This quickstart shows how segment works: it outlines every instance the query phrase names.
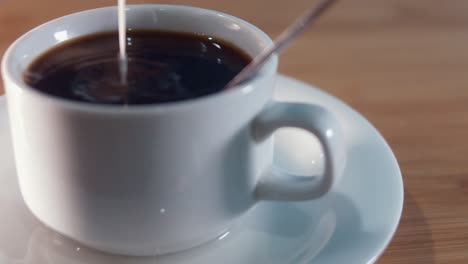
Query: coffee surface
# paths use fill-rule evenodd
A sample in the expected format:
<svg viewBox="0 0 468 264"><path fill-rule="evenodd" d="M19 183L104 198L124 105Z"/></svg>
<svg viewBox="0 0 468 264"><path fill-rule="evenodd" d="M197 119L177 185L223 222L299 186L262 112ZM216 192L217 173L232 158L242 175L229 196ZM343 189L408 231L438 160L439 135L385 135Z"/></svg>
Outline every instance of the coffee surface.
<svg viewBox="0 0 468 264"><path fill-rule="evenodd" d="M251 57L241 50L226 41L203 35L149 30L133 30L127 32L127 48L128 70L125 82L122 82L119 67L119 53L118 32L111 32L99 33L82 37L67 41L49 50L33 61L24 74L24 79L27 84L36 89L51 95L76 101L103 104L151 104L178 101L200 97L221 91L230 80L244 67L251 61Z"/></svg>

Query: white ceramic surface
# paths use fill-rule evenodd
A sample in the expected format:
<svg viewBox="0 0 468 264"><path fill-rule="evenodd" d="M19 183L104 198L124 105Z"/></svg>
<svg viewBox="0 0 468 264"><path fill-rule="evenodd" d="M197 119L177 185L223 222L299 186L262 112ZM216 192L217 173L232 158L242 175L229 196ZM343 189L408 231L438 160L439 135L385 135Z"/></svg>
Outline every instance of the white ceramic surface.
<svg viewBox="0 0 468 264"><path fill-rule="evenodd" d="M356 112L338 100L313 87L286 77L279 77L275 97L280 100L318 103L333 111L343 125L349 154L347 166L343 178L332 192L317 200L291 203L275 202L261 202L245 216L239 225L213 242L179 253L157 257L135 258L104 254L81 246L44 227L30 214L22 200L16 178L4 98L0 99L0 212L1 217L0 234L0 264L55 264L59 263L76 264L201 264L212 263L235 264L335 264L339 263L354 264L374 263L390 241L397 227L401 215L403 203L403 183L397 162L389 146L372 125ZM316 141L309 134L293 129L283 129L276 133L275 150L275 164L299 174L322 172L323 161Z"/></svg>
<svg viewBox="0 0 468 264"><path fill-rule="evenodd" d="M117 29L116 7L108 7L69 15L44 24L25 34L8 49L2 63L2 71L8 103L20 189L27 205L37 218L58 232L97 249L120 254L137 255L155 255L179 251L213 239L226 231L260 200L301 200L318 198L330 190L343 171L346 151L344 147L340 125L326 107L309 104L279 103L271 100L276 75L277 57L273 57L256 77L242 85L229 90L195 99L171 103L140 106L107 106L81 103L45 95L27 86L21 76L31 60L54 44L76 36ZM231 41L240 48L255 55L272 41L267 35L253 25L234 17L214 11L184 6L154 5L136 5L127 7L128 27L135 29L146 28L195 32ZM272 132L281 127L299 127L313 133L321 142L325 158L323 173L303 177L272 168L273 151Z"/></svg>

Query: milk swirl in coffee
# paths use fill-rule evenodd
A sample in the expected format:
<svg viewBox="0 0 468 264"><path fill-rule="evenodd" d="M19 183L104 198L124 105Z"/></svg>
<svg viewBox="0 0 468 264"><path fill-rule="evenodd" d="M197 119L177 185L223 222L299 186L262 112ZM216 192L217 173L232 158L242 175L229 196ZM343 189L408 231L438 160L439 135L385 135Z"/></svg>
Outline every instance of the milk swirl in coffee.
<svg viewBox="0 0 468 264"><path fill-rule="evenodd" d="M101 104L152 104L178 101L196 98L221 91L232 78L252 60L247 54L233 45L221 39L202 34L133 29L126 31L122 42L122 33L116 32L103 32L68 40L47 51L34 60L24 74L24 79L29 86L50 95L76 101ZM125 25L121 21L119 29L125 31Z"/></svg>

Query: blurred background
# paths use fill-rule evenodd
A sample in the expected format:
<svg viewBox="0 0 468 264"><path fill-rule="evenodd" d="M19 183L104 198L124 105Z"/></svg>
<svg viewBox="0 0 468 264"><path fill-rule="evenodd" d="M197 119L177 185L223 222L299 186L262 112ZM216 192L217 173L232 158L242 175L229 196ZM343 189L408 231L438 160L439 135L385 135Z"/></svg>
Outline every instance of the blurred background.
<svg viewBox="0 0 468 264"><path fill-rule="evenodd" d="M468 1L464 0L348 0L340 2L318 21L313 28L303 35L280 57L280 72L315 85L345 101L364 115L380 130L395 152L403 171L406 190L404 212L400 227L391 245L378 263L468 263L468 255L468 34ZM0 55L12 41L28 30L51 19L77 11L116 4L116 0L0 0ZM314 2L303 0L282 1L276 0L172 0L163 3L190 5L213 9L232 14L253 23L274 37ZM128 3L162 3L157 1L128 1Z"/></svg>

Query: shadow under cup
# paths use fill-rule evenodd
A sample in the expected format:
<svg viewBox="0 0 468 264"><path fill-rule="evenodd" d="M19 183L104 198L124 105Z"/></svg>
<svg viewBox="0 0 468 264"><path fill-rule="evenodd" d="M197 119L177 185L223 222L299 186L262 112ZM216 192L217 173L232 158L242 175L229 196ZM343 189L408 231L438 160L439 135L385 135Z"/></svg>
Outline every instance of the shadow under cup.
<svg viewBox="0 0 468 264"><path fill-rule="evenodd" d="M251 121L271 99L277 65L277 57L273 57L254 79L239 87L192 100L156 105L134 106L129 107L86 104L52 97L28 87L23 80L23 73L35 58L61 42L88 34L117 30L117 7L110 7L81 12L53 20L30 31L17 40L8 50L1 63L8 103L20 188L26 204L37 218L56 231L93 248L118 254L137 255L152 255L176 252L208 241L223 233L256 202L253 194L259 173L272 163L272 143L269 139L260 144L252 143L249 126ZM166 31L195 32L220 38L240 48L253 57L272 43L271 39L256 27L240 19L214 11L182 6L158 5L129 5L127 9L127 27L134 29L162 29Z"/></svg>

